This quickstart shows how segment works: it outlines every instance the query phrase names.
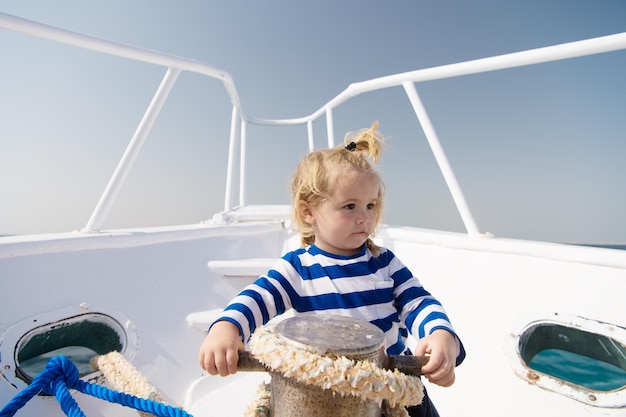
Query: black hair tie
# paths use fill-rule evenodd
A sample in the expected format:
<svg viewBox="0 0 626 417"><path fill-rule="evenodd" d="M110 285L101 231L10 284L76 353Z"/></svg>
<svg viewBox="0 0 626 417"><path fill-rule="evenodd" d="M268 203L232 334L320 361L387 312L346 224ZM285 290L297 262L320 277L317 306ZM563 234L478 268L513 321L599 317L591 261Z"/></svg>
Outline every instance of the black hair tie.
<svg viewBox="0 0 626 417"><path fill-rule="evenodd" d="M355 142L353 141L352 141L344 148L350 151L352 151L356 150L357 146Z"/></svg>

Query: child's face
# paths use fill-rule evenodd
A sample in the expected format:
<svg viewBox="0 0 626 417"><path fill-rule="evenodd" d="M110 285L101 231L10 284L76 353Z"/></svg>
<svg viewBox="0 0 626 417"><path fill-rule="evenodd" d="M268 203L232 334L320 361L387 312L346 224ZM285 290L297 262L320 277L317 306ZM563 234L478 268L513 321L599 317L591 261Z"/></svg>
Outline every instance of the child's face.
<svg viewBox="0 0 626 417"><path fill-rule="evenodd" d="M334 254L347 256L358 253L369 236L375 231L378 197L380 184L376 176L349 171L338 176L334 192L331 196L308 210L305 220L312 225L315 233L315 244L321 249Z"/></svg>

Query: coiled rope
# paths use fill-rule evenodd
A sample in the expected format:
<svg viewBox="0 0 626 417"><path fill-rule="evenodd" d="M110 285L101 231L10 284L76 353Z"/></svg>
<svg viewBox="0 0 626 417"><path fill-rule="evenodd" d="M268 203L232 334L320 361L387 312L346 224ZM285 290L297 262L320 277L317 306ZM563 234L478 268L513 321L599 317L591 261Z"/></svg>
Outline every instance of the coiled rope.
<svg viewBox="0 0 626 417"><path fill-rule="evenodd" d="M41 392L45 394L55 396L63 412L70 417L84 417L85 415L69 392L69 389L74 389L82 393L110 402L115 403L160 417L193 417L184 410L152 400L141 398L121 392L115 391L101 385L86 382L80 379L78 370L73 362L65 356L57 356L50 359L45 368L39 375L35 377L31 384L16 395L0 412L0 417L11 417L31 399Z"/></svg>

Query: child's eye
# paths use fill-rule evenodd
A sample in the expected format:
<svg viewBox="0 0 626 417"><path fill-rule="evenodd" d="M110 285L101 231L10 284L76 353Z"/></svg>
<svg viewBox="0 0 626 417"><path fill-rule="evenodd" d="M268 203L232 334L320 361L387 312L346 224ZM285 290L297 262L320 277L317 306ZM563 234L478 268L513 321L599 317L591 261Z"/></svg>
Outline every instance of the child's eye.
<svg viewBox="0 0 626 417"><path fill-rule="evenodd" d="M355 204L351 204L353 203L349 204L348 204L343 207L347 209L349 210L353 210L355 208Z"/></svg>
<svg viewBox="0 0 626 417"><path fill-rule="evenodd" d="M367 206L368 209L371 210L375 209L376 205L375 203L369 203Z"/></svg>

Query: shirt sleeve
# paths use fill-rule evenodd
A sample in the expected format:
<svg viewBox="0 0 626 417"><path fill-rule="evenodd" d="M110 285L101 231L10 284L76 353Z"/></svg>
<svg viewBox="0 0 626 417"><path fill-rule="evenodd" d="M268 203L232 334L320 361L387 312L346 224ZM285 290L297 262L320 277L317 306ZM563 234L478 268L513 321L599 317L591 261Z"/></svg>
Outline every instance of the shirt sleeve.
<svg viewBox="0 0 626 417"><path fill-rule="evenodd" d="M291 299L293 288L289 280L292 269L288 261L282 257L267 274L258 278L251 284L245 287L226 307L220 316L214 323L220 321L229 321L238 327L244 343L246 343L256 328L267 323L271 319L291 308Z"/></svg>
<svg viewBox="0 0 626 417"><path fill-rule="evenodd" d="M465 357L465 350L462 343L441 303L423 287L418 278L414 276L408 268L396 257L390 252L392 258L389 263L390 275L394 281L394 294L401 318L412 335L418 340L431 334L436 330L441 329L447 330L457 338L460 347L456 362L458 366Z"/></svg>

